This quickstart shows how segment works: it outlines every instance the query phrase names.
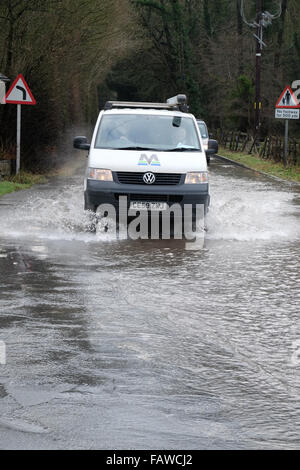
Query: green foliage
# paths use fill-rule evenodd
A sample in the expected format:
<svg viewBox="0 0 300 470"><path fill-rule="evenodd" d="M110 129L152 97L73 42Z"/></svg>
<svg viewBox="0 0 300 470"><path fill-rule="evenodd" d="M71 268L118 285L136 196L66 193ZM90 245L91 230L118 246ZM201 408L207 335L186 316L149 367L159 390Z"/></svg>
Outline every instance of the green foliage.
<svg viewBox="0 0 300 470"><path fill-rule="evenodd" d="M229 0L203 0L203 21L206 33L210 37L217 37L218 33L222 28L226 21L229 21L231 12L230 4L234 3Z"/></svg>
<svg viewBox="0 0 300 470"><path fill-rule="evenodd" d="M247 131L251 125L251 113L252 105L254 101L255 91L254 83L250 78L245 75L242 75L237 78L236 83L229 96L230 98L228 102L229 115L228 122L229 126L241 131Z"/></svg>
<svg viewBox="0 0 300 470"><path fill-rule="evenodd" d="M241 75L237 80L237 84L233 91L232 92L232 97L235 98L240 99L247 102L252 101L254 98L255 89L254 87L253 80L249 79L246 75Z"/></svg>
<svg viewBox="0 0 300 470"><path fill-rule="evenodd" d="M130 13L121 9L119 0L6 0L0 2L0 71L14 80L18 73L23 73L37 101L37 107L23 107L22 132L22 161L28 167L43 166L48 161L48 157L43 150L44 146L53 145L68 126L94 120L98 112L97 101L97 86L105 77L113 63L121 57L124 52L128 53L132 36ZM7 145L15 140L15 105L0 106L0 141ZM124 0L123 7L128 2Z"/></svg>
<svg viewBox="0 0 300 470"><path fill-rule="evenodd" d="M29 189L32 185L37 184L42 184L47 182L47 178L43 175L29 173L27 172L21 171L19 174L8 178L6 181L0 181L0 196L9 193L16 191L25 189Z"/></svg>
<svg viewBox="0 0 300 470"><path fill-rule="evenodd" d="M178 93L187 93L192 113L206 120L211 127L236 127L242 130L251 130L253 126L253 111L255 72L255 42L252 29L243 23L239 14L240 0L121 0L5 0L0 3L0 71L13 79L20 71L25 76L38 102L37 107L23 107L22 140L22 156L25 167L38 170L51 164L48 153L44 151L45 147L52 147L68 126L75 126L83 122L94 122L98 109L108 99L161 101ZM274 105L284 86L300 78L300 9L298 0L282 0L282 16L263 32L268 48L264 48L262 60L262 132L283 132L282 124L274 119ZM14 154L15 136L15 105L0 106L0 141L3 145L2 155ZM255 20L255 0L244 1L246 18L250 21ZM278 13L278 0L263 0L263 8L273 13ZM295 134L299 132L296 125L290 125Z"/></svg>
<svg viewBox="0 0 300 470"><path fill-rule="evenodd" d="M24 185L29 185L46 183L47 182L47 178L43 175L35 174L22 171L19 174L9 178L10 182Z"/></svg>
<svg viewBox="0 0 300 470"><path fill-rule="evenodd" d="M300 167L292 166L287 168L286 169L282 163L276 163L269 161L263 160L257 156L239 152L233 152L223 148L220 148L220 155L224 156L230 159L247 166L252 169L266 173L279 178L287 180L292 181L300 182Z"/></svg>
<svg viewBox="0 0 300 470"><path fill-rule="evenodd" d="M158 100L179 92L187 93L190 100L191 111L207 120L209 125L219 127L233 126L243 130L252 130L254 125L255 61L255 51L256 43L253 37L253 30L242 21L240 14L241 0L132 0L132 4L136 7L142 29L148 40L144 49L143 62L135 61L137 55L133 55L130 60L135 64L136 78L134 82L134 88L139 96L146 98L154 95ZM268 47L264 49L262 60L262 132L277 131L282 133L281 124L274 119L274 105L281 91L286 84L300 78L300 57L299 24L300 14L299 3L295 0L282 0L282 14L280 18L274 19L272 25L264 29L264 37ZM246 18L251 22L256 19L256 1L244 2ZM278 14L279 10L278 0L263 0L263 9ZM126 77L126 70L122 70L122 77ZM149 75L149 81L145 75L145 70Z"/></svg>
<svg viewBox="0 0 300 470"><path fill-rule="evenodd" d="M203 3L203 20L205 28L206 34L209 36L213 35L212 34L211 22L211 18L209 8L209 0L204 0Z"/></svg>
<svg viewBox="0 0 300 470"><path fill-rule="evenodd" d="M138 10L140 21L140 26L147 38L146 46L142 62L135 60L135 75L134 86L137 91L142 87L143 93L138 92L145 100L153 96L155 100L163 100L176 93L186 93L189 97L192 111L199 114L202 108L201 103L201 84L197 79L199 63L195 54L195 45L199 41L200 29L200 14L201 6L195 0L132 0L131 2ZM145 77L145 69L151 78Z"/></svg>
<svg viewBox="0 0 300 470"><path fill-rule="evenodd" d="M16 191L24 189L27 189L31 186L28 184L22 184L6 181L1 182L0 180L0 196Z"/></svg>

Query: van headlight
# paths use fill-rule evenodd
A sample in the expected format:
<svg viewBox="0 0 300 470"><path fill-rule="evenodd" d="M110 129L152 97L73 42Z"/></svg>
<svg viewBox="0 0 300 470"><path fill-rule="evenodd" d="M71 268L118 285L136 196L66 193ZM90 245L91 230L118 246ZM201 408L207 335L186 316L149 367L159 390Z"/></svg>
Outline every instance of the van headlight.
<svg viewBox="0 0 300 470"><path fill-rule="evenodd" d="M186 174L185 184L197 184L208 183L208 172L191 172Z"/></svg>
<svg viewBox="0 0 300 470"><path fill-rule="evenodd" d="M102 181L113 181L112 171L111 170L103 169L89 168L88 174L88 178L95 180Z"/></svg>

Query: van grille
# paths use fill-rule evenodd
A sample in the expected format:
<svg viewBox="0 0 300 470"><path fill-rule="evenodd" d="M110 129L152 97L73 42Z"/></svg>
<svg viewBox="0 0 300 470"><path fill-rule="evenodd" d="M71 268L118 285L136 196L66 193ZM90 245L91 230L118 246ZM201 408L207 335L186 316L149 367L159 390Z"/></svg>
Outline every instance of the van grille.
<svg viewBox="0 0 300 470"><path fill-rule="evenodd" d="M119 184L132 184L145 185L143 178L145 172L118 172L116 173ZM158 185L165 185L169 186L176 185L180 184L183 176L182 174L168 173L154 173L156 178L155 183L151 186Z"/></svg>

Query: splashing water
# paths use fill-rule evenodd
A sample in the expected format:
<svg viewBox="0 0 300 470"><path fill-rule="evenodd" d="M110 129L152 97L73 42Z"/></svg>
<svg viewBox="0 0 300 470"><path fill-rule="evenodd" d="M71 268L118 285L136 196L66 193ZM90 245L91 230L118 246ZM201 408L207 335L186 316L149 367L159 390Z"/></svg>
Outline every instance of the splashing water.
<svg viewBox="0 0 300 470"><path fill-rule="evenodd" d="M295 204L297 194L288 188L282 188L270 181L258 181L247 178L239 178L220 174L220 165L217 172L212 171L211 182L211 205L207 220L208 232L206 236L207 240L266 241L274 241L291 240L299 238L300 233L299 220L299 205ZM102 240L111 241L111 235L98 231L96 236L92 232L93 218L91 213L83 211L83 199L82 174L67 180L63 179L15 195L12 205L2 205L0 212L0 235L14 237L36 237L53 239L80 240L87 242ZM4 196L2 203L7 201ZM8 199L10 203L11 196L9 194Z"/></svg>
<svg viewBox="0 0 300 470"><path fill-rule="evenodd" d="M8 344L9 361L0 385L0 408L0 439L3 448L20 447L79 448L115 448L213 448L270 448L293 449L299 447L300 406L299 343L300 334L299 315L299 187L276 182L235 167L219 165L213 160L211 170L211 207L207 221L208 228L206 248L201 251L188 252L183 243L134 241L112 243L111 235L90 233L90 217L83 209L82 175L63 179L0 199L0 272L2 337ZM33 435L32 440L23 441L27 435Z"/></svg>
<svg viewBox="0 0 300 470"><path fill-rule="evenodd" d="M212 201L207 223L209 230L207 238L215 240L258 241L269 241L296 240L300 235L299 212L299 206L295 206L296 194L286 190L278 190L275 185L269 182L259 182L246 179L238 179L215 175L212 179L211 189Z"/></svg>

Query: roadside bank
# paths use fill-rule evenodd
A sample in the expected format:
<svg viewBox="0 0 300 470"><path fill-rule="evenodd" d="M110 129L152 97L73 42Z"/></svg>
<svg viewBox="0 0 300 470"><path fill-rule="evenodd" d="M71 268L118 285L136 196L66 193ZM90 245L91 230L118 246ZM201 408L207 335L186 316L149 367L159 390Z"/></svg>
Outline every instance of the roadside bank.
<svg viewBox="0 0 300 470"><path fill-rule="evenodd" d="M47 183L50 178L57 177L62 177L71 176L75 174L83 165L85 161L84 157L80 155L76 158L75 158L58 168L45 173L46 174L37 174L26 172L21 171L18 175L10 177L0 181L0 197L6 194L16 191L23 190L31 188L34 184L42 184Z"/></svg>
<svg viewBox="0 0 300 470"><path fill-rule="evenodd" d="M278 179L287 181L300 183L300 166L294 166L285 168L283 164L270 161L263 160L257 156L246 154L248 153L233 152L223 148L224 147L220 147L218 157L223 158L244 167Z"/></svg>
<svg viewBox="0 0 300 470"><path fill-rule="evenodd" d="M16 176L7 178L6 180L0 181L0 196L16 191L27 189L31 188L35 184L41 184L47 182L47 178L43 175L35 174L24 172L20 172L20 174Z"/></svg>

